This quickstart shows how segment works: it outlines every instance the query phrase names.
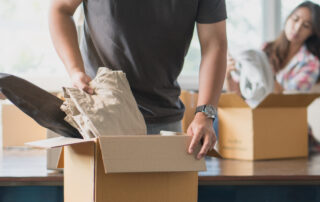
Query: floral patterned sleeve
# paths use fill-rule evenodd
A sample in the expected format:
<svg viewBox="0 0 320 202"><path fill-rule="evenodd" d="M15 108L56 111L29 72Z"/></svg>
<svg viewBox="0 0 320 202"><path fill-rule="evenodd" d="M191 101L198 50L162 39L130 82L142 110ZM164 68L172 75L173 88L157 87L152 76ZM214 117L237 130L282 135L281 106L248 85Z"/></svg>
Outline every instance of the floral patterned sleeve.
<svg viewBox="0 0 320 202"><path fill-rule="evenodd" d="M295 70L288 75L286 89L289 90L305 91L309 91L315 83L316 83L319 76L319 72L320 64L318 59L313 59L315 60L310 60L306 63L305 64L301 64L301 67Z"/></svg>

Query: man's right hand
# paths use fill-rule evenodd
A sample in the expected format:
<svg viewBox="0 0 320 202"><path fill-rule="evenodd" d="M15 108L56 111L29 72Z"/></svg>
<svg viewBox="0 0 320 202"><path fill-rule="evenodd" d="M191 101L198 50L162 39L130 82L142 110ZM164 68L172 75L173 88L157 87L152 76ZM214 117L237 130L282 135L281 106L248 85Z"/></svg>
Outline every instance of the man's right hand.
<svg viewBox="0 0 320 202"><path fill-rule="evenodd" d="M89 94L93 94L94 92L94 91L89 85L89 81L90 83L91 79L88 75L83 72L79 71L80 72L76 72L72 73L71 78L72 83L74 87L82 90Z"/></svg>

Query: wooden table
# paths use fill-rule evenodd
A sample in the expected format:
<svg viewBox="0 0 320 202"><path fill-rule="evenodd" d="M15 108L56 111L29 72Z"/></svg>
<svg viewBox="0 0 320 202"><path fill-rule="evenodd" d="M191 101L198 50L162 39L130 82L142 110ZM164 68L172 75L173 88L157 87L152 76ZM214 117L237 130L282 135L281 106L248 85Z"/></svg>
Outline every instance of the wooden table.
<svg viewBox="0 0 320 202"><path fill-rule="evenodd" d="M320 154L315 154L308 158L302 158L275 160L253 161L231 160L219 160L212 158L207 158L207 172L199 172L199 185L218 185L223 184L232 185L255 184L289 184L320 184ZM46 151L44 150L24 148L9 148L2 151L0 149L0 185L63 185L63 175L60 171L48 170L46 168Z"/></svg>
<svg viewBox="0 0 320 202"><path fill-rule="evenodd" d="M0 186L13 186L36 185L40 185L63 186L63 173L58 171L50 170L46 169L46 150L33 149L21 147L22 148L11 148L0 150Z"/></svg>
<svg viewBox="0 0 320 202"><path fill-rule="evenodd" d="M207 158L207 172L199 172L199 185L258 185L264 184L263 185L269 184L276 185L284 184L289 185L312 185L316 184L320 185L320 154L315 154L307 158L296 158L290 159L268 160L255 161L233 160L219 160L211 158Z"/></svg>
<svg viewBox="0 0 320 202"><path fill-rule="evenodd" d="M307 158L286 159L278 160L256 161L222 160L207 158L207 172L199 172L199 202L208 202L217 201L221 202L228 201L232 201L237 202L244 201L248 202L253 201L279 201L283 202L290 201L316 201L320 200L320 153ZM63 173L56 171L51 171L46 169L46 151L37 149L15 148L0 151L0 202L1 196L5 191L1 191L1 187L13 187L29 187L36 186L33 191L33 195L38 195L46 190L38 191L43 187L48 188L57 187L59 188L47 193L52 194L51 201L58 202L63 202ZM19 190L13 190L10 197L20 195ZM43 196L33 200L33 202L42 201L47 194L43 194ZM21 197L15 201L23 201Z"/></svg>

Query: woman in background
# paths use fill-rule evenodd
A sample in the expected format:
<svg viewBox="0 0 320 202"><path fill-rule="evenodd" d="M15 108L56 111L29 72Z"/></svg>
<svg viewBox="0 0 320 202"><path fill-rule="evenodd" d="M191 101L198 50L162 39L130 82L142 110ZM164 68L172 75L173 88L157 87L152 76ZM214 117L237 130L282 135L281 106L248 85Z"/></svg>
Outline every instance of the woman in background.
<svg viewBox="0 0 320 202"><path fill-rule="evenodd" d="M293 10L286 20L284 29L276 40L269 42L264 45L263 50L266 53L275 76L274 91L276 93L280 93L284 91L309 91L314 85L319 77L320 67L320 8L318 4L308 1L302 3ZM227 91L232 91L241 94L239 86L239 83L232 78L231 72L235 70L236 61L229 55L227 64L226 83Z"/></svg>

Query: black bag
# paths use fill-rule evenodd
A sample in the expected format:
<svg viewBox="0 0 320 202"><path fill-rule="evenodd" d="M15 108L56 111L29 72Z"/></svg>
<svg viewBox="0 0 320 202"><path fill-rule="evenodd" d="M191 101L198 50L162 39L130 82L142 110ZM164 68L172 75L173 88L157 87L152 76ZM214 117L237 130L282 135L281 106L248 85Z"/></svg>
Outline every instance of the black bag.
<svg viewBox="0 0 320 202"><path fill-rule="evenodd" d="M26 114L32 118L38 123L42 126L51 130L65 137L82 138L78 130L73 127L63 119L66 115L60 108L63 102L62 100L31 83L25 80L9 74L0 73L0 91L15 105Z"/></svg>

